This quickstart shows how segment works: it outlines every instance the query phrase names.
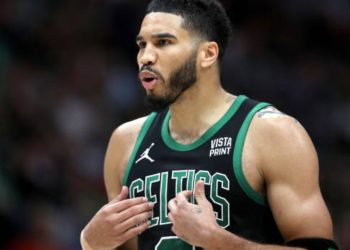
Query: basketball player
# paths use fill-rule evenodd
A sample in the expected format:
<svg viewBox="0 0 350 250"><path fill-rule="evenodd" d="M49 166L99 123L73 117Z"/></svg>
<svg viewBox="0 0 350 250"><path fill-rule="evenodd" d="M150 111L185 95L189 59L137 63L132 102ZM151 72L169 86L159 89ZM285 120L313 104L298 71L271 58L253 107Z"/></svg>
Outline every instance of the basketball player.
<svg viewBox="0 0 350 250"><path fill-rule="evenodd" d="M140 69L139 78L146 92L146 103L155 111L146 117L129 122L116 129L111 138L105 158L105 181L109 202L99 210L82 231L81 238L83 249L103 250L116 249L240 249L306 249L333 250L338 248L333 240L332 223L318 184L318 161L314 147L308 135L298 122L266 103L256 102L242 95L236 96L225 91L220 84L220 61L224 53L231 30L228 18L222 6L215 0L154 0L150 3L136 40L139 49L137 60Z"/></svg>

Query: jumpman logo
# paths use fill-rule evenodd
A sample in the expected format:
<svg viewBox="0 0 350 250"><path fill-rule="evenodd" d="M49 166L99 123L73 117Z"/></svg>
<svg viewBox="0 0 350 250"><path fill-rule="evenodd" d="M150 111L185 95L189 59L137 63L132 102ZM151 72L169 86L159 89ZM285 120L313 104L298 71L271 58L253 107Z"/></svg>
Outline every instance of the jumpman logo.
<svg viewBox="0 0 350 250"><path fill-rule="evenodd" d="M136 164L142 160L145 159L149 160L150 162L154 162L154 160L149 156L149 152L151 148L156 144L152 143L140 156L140 158L134 163Z"/></svg>

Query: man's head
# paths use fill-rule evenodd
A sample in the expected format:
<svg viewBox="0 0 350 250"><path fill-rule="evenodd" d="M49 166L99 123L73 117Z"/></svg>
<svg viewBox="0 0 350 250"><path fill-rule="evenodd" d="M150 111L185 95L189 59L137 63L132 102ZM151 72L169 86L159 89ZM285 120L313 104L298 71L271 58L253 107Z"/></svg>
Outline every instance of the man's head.
<svg viewBox="0 0 350 250"><path fill-rule="evenodd" d="M202 41L213 41L217 43L219 48L219 60L223 57L231 32L231 23L222 5L216 0L152 0L148 6L147 10L147 14L154 12L161 12L173 14L183 17L182 27L194 35Z"/></svg>
<svg viewBox="0 0 350 250"><path fill-rule="evenodd" d="M204 69L209 68L217 63L217 58L221 59L225 50L231 30L229 20L222 6L216 0L153 0L149 5L138 36L136 40L139 47L138 60L140 71L140 78L147 93L146 102L151 109L158 110L164 108L176 101L178 97L198 80L198 72L202 73Z"/></svg>

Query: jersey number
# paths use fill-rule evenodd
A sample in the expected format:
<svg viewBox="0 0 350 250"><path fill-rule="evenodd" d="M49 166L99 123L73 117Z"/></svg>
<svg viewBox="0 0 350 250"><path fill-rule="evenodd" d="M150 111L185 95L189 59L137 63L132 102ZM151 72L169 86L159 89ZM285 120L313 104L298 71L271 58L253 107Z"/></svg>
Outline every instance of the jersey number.
<svg viewBox="0 0 350 250"><path fill-rule="evenodd" d="M188 244L176 236L170 236L166 237L163 237L160 239L155 247L155 250L179 250L177 249L186 250L195 250L195 247Z"/></svg>

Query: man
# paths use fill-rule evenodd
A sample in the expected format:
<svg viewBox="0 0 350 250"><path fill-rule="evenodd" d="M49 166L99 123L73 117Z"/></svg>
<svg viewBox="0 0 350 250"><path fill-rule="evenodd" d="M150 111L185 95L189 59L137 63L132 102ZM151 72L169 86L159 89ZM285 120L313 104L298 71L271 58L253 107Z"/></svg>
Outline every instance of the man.
<svg viewBox="0 0 350 250"><path fill-rule="evenodd" d="M229 21L221 5L216 0L153 0L150 4L136 40L139 50L137 58L140 71L139 78L147 94L146 103L157 112L125 124L116 129L111 138L105 158L105 184L110 202L101 208L82 231L81 240L84 249L102 250L107 249L241 249L337 249L333 239L331 218L323 200L318 183L318 165L316 153L309 137L301 125L292 118L280 112L266 103L259 103L242 96L235 96L222 89L220 81L220 60L223 56L230 32Z"/></svg>

